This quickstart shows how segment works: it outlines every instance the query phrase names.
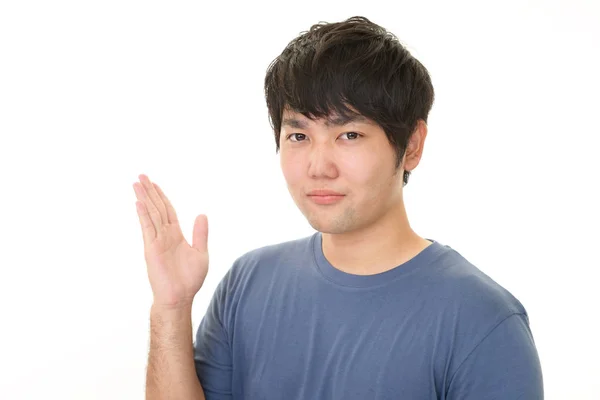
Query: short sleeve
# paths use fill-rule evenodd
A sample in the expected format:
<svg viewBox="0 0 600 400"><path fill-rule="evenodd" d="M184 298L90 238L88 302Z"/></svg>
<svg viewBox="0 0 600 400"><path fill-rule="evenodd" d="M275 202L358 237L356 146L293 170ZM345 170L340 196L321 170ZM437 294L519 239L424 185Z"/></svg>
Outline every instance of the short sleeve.
<svg viewBox="0 0 600 400"><path fill-rule="evenodd" d="M479 343L458 368L450 380L446 399L451 400L543 400L543 380L540 362L526 314L513 314L500 323Z"/></svg>
<svg viewBox="0 0 600 400"><path fill-rule="evenodd" d="M232 358L229 340L223 321L226 294L225 290L227 274L217 287L205 314L198 328L193 346L196 372L207 400L232 400Z"/></svg>

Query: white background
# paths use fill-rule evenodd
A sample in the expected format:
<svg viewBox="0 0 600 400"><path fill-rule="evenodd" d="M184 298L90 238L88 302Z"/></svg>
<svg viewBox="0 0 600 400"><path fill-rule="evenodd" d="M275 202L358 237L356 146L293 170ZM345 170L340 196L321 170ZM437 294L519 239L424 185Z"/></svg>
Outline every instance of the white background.
<svg viewBox="0 0 600 400"><path fill-rule="evenodd" d="M142 172L161 185L175 206L189 241L195 217L202 212L209 216L210 273L194 304L193 325L196 330L217 283L239 255L256 248L314 233L289 196L280 169L263 94L265 69L289 41L318 21L336 22L360 14L394 32L430 71L436 93L424 155L404 192L411 225L419 234L451 246L510 291L526 306L544 372L546 399L598 399L600 368L597 271L599 267L599 126L600 17L598 1L378 1L226 2L204 5L199 2L115 1L13 1L0 2L0 399L143 399L151 296L143 255L143 246L132 185Z"/></svg>

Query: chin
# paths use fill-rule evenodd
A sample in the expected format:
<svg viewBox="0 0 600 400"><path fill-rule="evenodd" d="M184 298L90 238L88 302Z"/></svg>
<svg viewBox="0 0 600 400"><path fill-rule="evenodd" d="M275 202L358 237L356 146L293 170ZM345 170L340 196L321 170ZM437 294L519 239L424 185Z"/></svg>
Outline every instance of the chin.
<svg viewBox="0 0 600 400"><path fill-rule="evenodd" d="M346 233L352 230L352 225L349 220L332 220L326 221L322 218L313 218L307 217L307 219L312 228L322 233L331 234L341 234Z"/></svg>
<svg viewBox="0 0 600 400"><path fill-rule="evenodd" d="M341 208L339 206L326 207L318 206L316 207L312 204L303 204L300 210L310 225L316 230L323 233L328 233L335 234L344 233L351 230L355 224L357 217L353 207L345 207Z"/></svg>

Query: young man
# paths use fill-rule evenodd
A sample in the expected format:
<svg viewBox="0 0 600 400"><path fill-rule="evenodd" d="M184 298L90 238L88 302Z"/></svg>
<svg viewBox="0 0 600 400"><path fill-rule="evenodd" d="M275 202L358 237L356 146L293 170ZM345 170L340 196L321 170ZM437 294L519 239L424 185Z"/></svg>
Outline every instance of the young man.
<svg viewBox="0 0 600 400"><path fill-rule="evenodd" d="M265 81L266 98L282 168L291 196L317 233L305 238L257 249L239 257L218 286L191 346L190 317L192 299L201 286L208 268L206 217L201 216L196 220L193 248L186 244L179 230L174 210L163 193L142 174L138 192L149 275L154 294L151 345L148 373L148 398L201 398L203 392L207 399L439 399L458 400L507 399L543 399L541 367L525 309L517 299L446 244L421 237L410 228L403 201L403 187L421 158L427 133L426 120L435 96L427 70L388 31L364 18L355 17L339 23L314 25L309 31L294 39L269 67Z"/></svg>

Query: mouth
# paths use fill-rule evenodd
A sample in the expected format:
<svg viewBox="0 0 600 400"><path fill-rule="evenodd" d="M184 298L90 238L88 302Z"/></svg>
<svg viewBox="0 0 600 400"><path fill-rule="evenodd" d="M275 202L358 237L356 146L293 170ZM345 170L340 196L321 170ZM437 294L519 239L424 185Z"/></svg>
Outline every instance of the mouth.
<svg viewBox="0 0 600 400"><path fill-rule="evenodd" d="M344 195L309 195L308 198L313 202L320 205L327 205L334 204L340 201L344 198Z"/></svg>

